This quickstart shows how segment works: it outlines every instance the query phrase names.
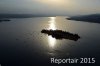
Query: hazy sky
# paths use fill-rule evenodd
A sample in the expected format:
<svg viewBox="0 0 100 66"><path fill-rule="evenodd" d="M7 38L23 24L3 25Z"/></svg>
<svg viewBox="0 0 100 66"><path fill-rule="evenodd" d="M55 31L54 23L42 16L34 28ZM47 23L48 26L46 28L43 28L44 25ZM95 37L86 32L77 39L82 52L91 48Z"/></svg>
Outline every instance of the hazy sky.
<svg viewBox="0 0 100 66"><path fill-rule="evenodd" d="M26 14L48 14L63 15L70 15L85 14L100 13L100 0L0 0L0 13L11 13Z"/></svg>

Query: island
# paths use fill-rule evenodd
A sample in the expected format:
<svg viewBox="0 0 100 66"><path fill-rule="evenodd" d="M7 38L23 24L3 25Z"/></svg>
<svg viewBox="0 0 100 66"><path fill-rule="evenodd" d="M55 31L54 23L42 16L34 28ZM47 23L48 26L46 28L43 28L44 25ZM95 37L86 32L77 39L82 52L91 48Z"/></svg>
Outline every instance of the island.
<svg viewBox="0 0 100 66"><path fill-rule="evenodd" d="M12 21L9 19L0 19L0 22L8 21Z"/></svg>
<svg viewBox="0 0 100 66"><path fill-rule="evenodd" d="M60 39L67 39L71 40L76 41L81 38L80 37L78 34L75 34L68 32L60 30L51 30L53 29L48 30L44 29L40 32L46 34L47 34L53 37L53 38Z"/></svg>

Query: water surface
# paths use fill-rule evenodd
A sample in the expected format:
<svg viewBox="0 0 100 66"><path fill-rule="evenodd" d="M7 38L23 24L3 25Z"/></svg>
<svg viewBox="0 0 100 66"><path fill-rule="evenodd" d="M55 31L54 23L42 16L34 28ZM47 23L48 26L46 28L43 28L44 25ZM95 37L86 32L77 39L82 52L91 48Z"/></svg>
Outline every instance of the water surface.
<svg viewBox="0 0 100 66"><path fill-rule="evenodd" d="M35 64L50 64L50 58L54 57L57 58L74 58L79 57L77 58L84 57L91 57L96 58L97 63L98 62L100 57L99 58L100 52L100 28L100 24L95 23L91 23L79 21L66 20L65 18L67 17L35 17L33 18L27 18L15 19L11 19L11 21L7 22L1 22L0 25L0 64L4 65L5 66L9 66L13 65L15 66L22 65L26 66L30 65L31 66ZM43 29L50 29L54 30L58 29L61 30L66 31L77 34L82 38L77 41L75 41L64 39L62 40L58 40L52 37L45 34L42 34L41 31Z"/></svg>

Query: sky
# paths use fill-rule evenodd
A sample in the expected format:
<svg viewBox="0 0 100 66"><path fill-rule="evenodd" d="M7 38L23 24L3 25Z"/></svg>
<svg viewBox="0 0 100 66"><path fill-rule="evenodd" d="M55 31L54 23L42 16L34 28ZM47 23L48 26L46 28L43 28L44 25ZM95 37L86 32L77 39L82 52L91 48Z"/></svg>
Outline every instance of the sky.
<svg viewBox="0 0 100 66"><path fill-rule="evenodd" d="M49 15L76 15L91 14L100 13L100 0L0 0L0 13L13 14L42 14L46 15L44 14Z"/></svg>

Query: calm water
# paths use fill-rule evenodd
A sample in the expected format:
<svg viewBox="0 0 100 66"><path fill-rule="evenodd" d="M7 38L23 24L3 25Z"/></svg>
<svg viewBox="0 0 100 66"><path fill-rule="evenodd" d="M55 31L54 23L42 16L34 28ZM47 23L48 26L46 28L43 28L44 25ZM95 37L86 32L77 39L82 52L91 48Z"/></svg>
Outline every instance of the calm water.
<svg viewBox="0 0 100 66"><path fill-rule="evenodd" d="M83 22L79 21L73 21L64 19L67 17L35 17L33 18L29 18L13 19L12 18L10 22L1 22L0 25L0 64L4 66L10 66L12 65L17 66L21 65L22 66L32 66L35 64L39 65L40 64L50 64L50 58L54 57L57 58L78 58L82 57L91 58L96 58L96 62L98 63L100 58L100 24L94 23ZM56 40L55 38L51 38L53 37L41 33L42 28L43 29L54 29L52 30L58 29L71 32L71 33L75 33L79 35L82 38L77 41L74 41L65 39L61 40Z"/></svg>

